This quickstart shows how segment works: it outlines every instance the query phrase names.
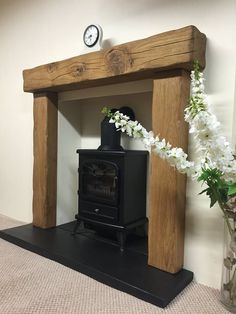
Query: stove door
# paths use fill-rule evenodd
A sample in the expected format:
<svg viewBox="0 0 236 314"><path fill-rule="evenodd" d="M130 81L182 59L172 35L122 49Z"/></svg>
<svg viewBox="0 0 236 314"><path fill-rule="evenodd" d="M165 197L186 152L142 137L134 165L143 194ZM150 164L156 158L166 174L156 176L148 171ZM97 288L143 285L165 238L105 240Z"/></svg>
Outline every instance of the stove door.
<svg viewBox="0 0 236 314"><path fill-rule="evenodd" d="M118 193L119 189L118 187L119 183L118 176L118 168L116 164L108 161L100 160L90 160L92 159L82 162L81 169L79 173L80 177L79 188L79 193L80 199L88 200L93 201L105 203L105 204L118 205Z"/></svg>

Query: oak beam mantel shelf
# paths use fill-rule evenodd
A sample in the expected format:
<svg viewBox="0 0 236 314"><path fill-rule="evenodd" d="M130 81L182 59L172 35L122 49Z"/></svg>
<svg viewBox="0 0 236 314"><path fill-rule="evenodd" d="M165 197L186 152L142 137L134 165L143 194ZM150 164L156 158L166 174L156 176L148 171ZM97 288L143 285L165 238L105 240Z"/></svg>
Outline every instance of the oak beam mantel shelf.
<svg viewBox="0 0 236 314"><path fill-rule="evenodd" d="M65 60L43 65L23 71L24 83L24 91L34 93L34 158L33 181L33 225L43 228L55 227L56 221L57 158L57 117L58 93L64 91L125 82L143 79L151 79L153 83L152 114L152 129L174 145L187 149L188 130L183 117L185 105L188 101L190 85L189 72L193 67L193 62L197 59L202 69L205 67L205 59L206 37L194 26L188 26L183 28L167 32L143 39L119 45L109 49L93 52ZM183 267L185 200L186 179L184 175L178 174L168 164L152 154L151 161L149 204L149 245L148 264L171 273L176 273Z"/></svg>
<svg viewBox="0 0 236 314"><path fill-rule="evenodd" d="M193 60L198 60L201 66L205 67L205 45L206 37L194 26L188 26L183 28L155 35L148 38L135 41L115 46L111 48L78 56L68 59L43 65L32 69L24 70L23 74L24 78L24 92L52 91L55 92L80 88L97 86L107 84L150 77L156 73L164 70L173 69L180 69L191 70L192 66Z"/></svg>

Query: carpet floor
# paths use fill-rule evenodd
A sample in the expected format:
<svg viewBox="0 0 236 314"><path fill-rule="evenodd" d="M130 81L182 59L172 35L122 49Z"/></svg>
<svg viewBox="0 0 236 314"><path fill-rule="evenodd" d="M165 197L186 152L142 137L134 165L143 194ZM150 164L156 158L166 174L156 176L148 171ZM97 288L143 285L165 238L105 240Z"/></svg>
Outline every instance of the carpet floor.
<svg viewBox="0 0 236 314"><path fill-rule="evenodd" d="M32 314L36 313L47 314L138 314L157 314L162 313L195 314L223 314L229 312L223 308L219 301L219 291L193 282L164 309L159 308L153 305L138 299L132 296L109 287L71 269L0 239L0 314ZM22 223L0 215L0 229L5 229L18 226Z"/></svg>

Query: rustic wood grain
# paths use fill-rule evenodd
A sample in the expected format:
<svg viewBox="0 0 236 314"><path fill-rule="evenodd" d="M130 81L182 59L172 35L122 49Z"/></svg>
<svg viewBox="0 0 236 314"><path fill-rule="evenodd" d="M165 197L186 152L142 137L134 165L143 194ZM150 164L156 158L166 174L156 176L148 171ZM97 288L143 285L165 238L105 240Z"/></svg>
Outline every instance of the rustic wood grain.
<svg viewBox="0 0 236 314"><path fill-rule="evenodd" d="M90 87L133 80L142 79L154 75L158 72L169 69L176 69L180 68L189 70L192 69L193 61L198 60L201 66L205 67L205 51L206 37L195 26L188 26L183 28L155 35L145 39L139 40L116 46L110 49L93 52L65 60L44 65L23 71L24 83L24 91L28 92L49 91L59 91Z"/></svg>
<svg viewBox="0 0 236 314"><path fill-rule="evenodd" d="M48 228L56 225L56 208L57 182L57 94L50 93L46 94L34 94L34 158L33 181L33 225L43 228Z"/></svg>
<svg viewBox="0 0 236 314"><path fill-rule="evenodd" d="M182 268L184 252L184 231L185 209L185 199L186 179L185 175L179 173L165 161L162 160L152 152L151 161L150 192L149 242L149 251L148 264L171 273L176 273ZM190 83L188 74L183 72L178 76L154 80L153 93L152 116L152 128L155 134L159 134L161 138L165 138L168 141L175 147L182 147L185 151L187 150L188 132L187 125L184 120L184 109L187 103L189 96Z"/></svg>

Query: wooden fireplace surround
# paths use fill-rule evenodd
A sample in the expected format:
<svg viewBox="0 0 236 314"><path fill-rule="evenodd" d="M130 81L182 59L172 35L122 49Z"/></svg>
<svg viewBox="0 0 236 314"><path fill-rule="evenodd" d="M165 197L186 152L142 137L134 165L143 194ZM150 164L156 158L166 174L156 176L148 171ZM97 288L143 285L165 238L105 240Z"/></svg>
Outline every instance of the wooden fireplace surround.
<svg viewBox="0 0 236 314"><path fill-rule="evenodd" d="M34 93L34 155L33 178L33 225L43 228L48 228L56 226L57 159L57 93L62 91L78 89L144 79L153 79L152 118L152 128L155 133L165 138L174 146L179 146L187 150L188 129L183 117L183 111L188 101L190 89L189 71L193 69L193 61L198 60L201 67L205 68L205 58L206 36L193 26L188 26L183 28L163 33L147 38L115 46L109 49L89 53L61 61L43 65L23 71L24 85L24 91ZM178 173L165 162L152 153L151 162L149 207L149 245L148 264L171 273L177 273L183 266L184 241L185 199L186 179L184 175Z"/></svg>

